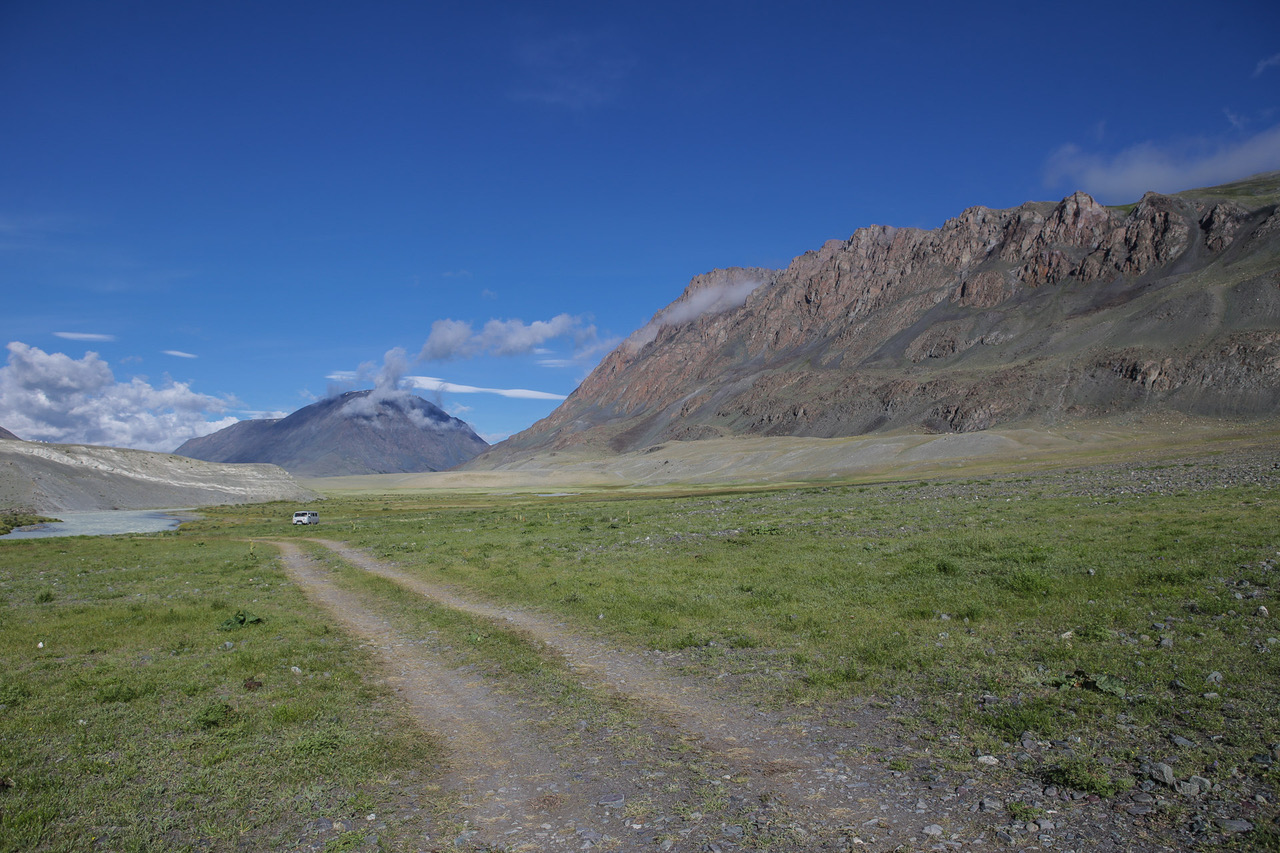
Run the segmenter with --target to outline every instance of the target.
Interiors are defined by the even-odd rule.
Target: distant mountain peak
[[[405,473],[446,470],[472,458],[489,447],[465,422],[451,416],[424,399],[406,390],[381,388],[352,391],[318,401],[280,419],[242,421],[210,435],[187,441],[174,453],[208,461],[233,462],[271,462],[298,476],[332,476],[378,473]]]

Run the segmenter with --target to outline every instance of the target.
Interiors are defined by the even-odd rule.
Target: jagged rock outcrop
[[[351,392],[317,402],[284,418],[242,421],[210,435],[189,440],[175,450],[177,454],[203,460],[234,463],[261,462],[276,464],[296,475],[316,477],[384,473],[408,473],[446,470],[474,457],[489,447],[465,422],[450,416],[428,401],[406,391],[377,389]]]
[[[20,440],[16,435],[0,426],[0,439],[16,440]]]
[[[745,434],[831,437],[901,429],[964,432],[1017,423],[1048,423],[1156,408],[1198,415],[1273,418],[1280,413],[1280,172],[1227,186],[1169,196],[1150,193],[1126,208],[1106,208],[1084,193],[1007,210],[972,207],[933,231],[872,225],[797,258],[783,271],[723,269],[694,279],[680,298],[614,351],[556,411],[471,464],[479,468],[540,450],[587,444],[624,452],[662,442]]]

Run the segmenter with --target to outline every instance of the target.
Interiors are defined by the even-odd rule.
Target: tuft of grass
[[[0,536],[7,535],[17,528],[34,525],[59,522],[57,518],[46,517],[31,513],[16,511],[0,511]]]
[[[1132,787],[1133,781],[1132,776],[1120,777],[1113,777],[1107,769],[1092,759],[1080,758],[1068,758],[1044,768],[1042,778],[1046,783],[1087,793],[1097,794],[1102,797],[1108,797]]]

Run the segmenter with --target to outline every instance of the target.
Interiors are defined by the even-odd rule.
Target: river
[[[107,535],[129,533],[151,533],[174,529],[182,522],[191,520],[196,516],[188,510],[130,510],[79,512],[58,512],[50,514],[62,520],[56,523],[48,523],[16,530],[0,538],[4,540],[87,535]]]

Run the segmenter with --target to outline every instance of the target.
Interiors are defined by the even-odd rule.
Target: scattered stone
[[[1150,804],[1140,803],[1136,803],[1126,807],[1125,811],[1129,814],[1135,816],[1140,816],[1150,814],[1155,810],[1154,806]]]
[[[992,812],[1002,810],[1005,804],[999,800],[992,798],[983,798],[979,803],[979,810],[986,812]]]
[[[1212,790],[1213,786],[1212,781],[1204,777],[1196,775],[1190,777],[1189,781],[1198,785],[1201,793],[1206,793]]]
[[[1256,615],[1260,617],[1265,618],[1269,617],[1269,611],[1265,605],[1261,605],[1257,608]]]
[[[1195,743],[1185,738],[1178,735],[1174,735],[1170,738],[1173,744],[1181,748],[1190,748],[1195,746]]]
[[[597,805],[607,808],[614,809],[619,809],[623,807],[625,803],[625,797],[621,794],[609,794],[598,801]]]
[[[940,825],[934,824],[930,824],[923,829],[924,834],[931,836],[939,836],[943,833],[943,829]]]
[[[1213,671],[1207,676],[1206,681],[1213,684],[1222,684],[1223,680],[1223,674],[1219,671]]]
[[[1200,786],[1196,782],[1189,781],[1175,781],[1173,785],[1174,790],[1181,795],[1191,797],[1199,796],[1201,792]]]
[[[982,755],[977,758],[978,763],[989,766],[998,766],[1000,763],[998,759],[990,755]]]
[[[1163,762],[1159,762],[1152,766],[1150,773],[1152,779],[1169,787],[1173,787],[1176,782],[1176,775],[1173,769],[1167,764]]]
[[[1222,818],[1213,821],[1219,828],[1228,833],[1247,832],[1251,831],[1254,827],[1249,821],[1242,819],[1228,819]]]

